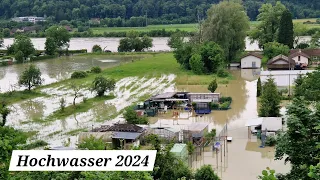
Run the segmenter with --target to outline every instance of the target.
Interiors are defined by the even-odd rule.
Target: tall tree
[[[15,53],[15,54],[19,52],[20,50],[23,54],[23,58],[27,58],[28,57],[32,54],[33,54],[35,50],[30,38],[24,35],[20,35],[16,37],[15,37],[13,45]]]
[[[250,33],[250,39],[253,40],[257,40],[260,47],[261,48],[263,48],[265,44],[269,42],[273,42],[278,40],[278,32],[281,16],[286,9],[286,7],[279,1],[277,1],[275,6],[269,3],[263,4],[259,10],[259,14],[257,18],[258,22],[259,20],[260,22],[256,28]]]
[[[38,86],[42,84],[43,83],[43,79],[41,77],[41,73],[40,69],[35,66],[35,65],[32,64],[20,75],[19,80],[19,85],[26,86],[29,91],[30,91],[32,87]]]
[[[267,81],[263,84],[262,89],[262,94],[260,100],[259,116],[262,117],[278,117],[280,114],[280,106],[281,98],[278,92],[277,87],[272,77],[269,77]]]
[[[320,80],[320,70],[316,70],[315,72],[309,73],[305,76],[296,80],[295,93],[296,97],[304,97],[306,100],[311,101],[320,101],[320,84],[314,82],[319,82]]]
[[[259,76],[257,83],[257,97],[260,97],[261,95],[262,88],[261,81],[261,80]]]
[[[45,47],[45,53],[48,55],[54,55],[57,49],[57,45],[53,37],[48,37],[46,38]]]
[[[203,24],[202,28],[203,28],[203,39],[209,41],[213,41],[220,45],[220,47],[224,50],[226,58],[229,62],[236,60],[237,56],[241,52],[245,49],[245,39],[247,35],[247,31],[249,30],[249,19],[245,11],[243,6],[239,3],[232,1],[223,1],[218,4],[212,6],[208,11],[207,18]]]
[[[288,107],[287,116],[288,114],[287,123],[287,130],[278,136],[277,140],[275,157],[277,161],[278,160],[285,159],[285,163],[290,163],[291,169],[289,173],[285,175],[285,179],[299,179],[306,180],[311,179],[308,177],[309,167],[311,165],[316,165],[319,161],[317,158],[320,152],[320,149],[316,148],[318,142],[320,142],[319,129],[315,128],[320,124],[320,107],[319,103],[313,104],[302,99],[298,99],[294,98],[293,103]]]
[[[46,30],[46,34],[47,38],[52,38],[57,48],[61,48],[66,47],[68,49],[71,36],[70,34],[65,27],[59,26],[51,26],[50,28]]]
[[[278,38],[278,42],[288,46],[289,48],[293,48],[294,39],[294,35],[293,26],[292,15],[291,13],[287,8],[282,14],[281,16],[279,28]]]
[[[269,59],[270,59],[281,54],[286,56],[289,55],[290,49],[287,45],[284,45],[277,42],[271,42],[264,44],[264,46],[263,55]]]

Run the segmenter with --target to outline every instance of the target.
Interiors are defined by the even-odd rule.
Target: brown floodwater
[[[277,173],[287,173],[290,169],[290,165],[285,165],[283,161],[275,161],[274,158],[275,150],[273,147],[259,148],[261,142],[257,140],[256,136],[252,136],[248,139],[248,130],[245,124],[248,119],[253,119],[258,117],[258,105],[256,95],[256,85],[260,70],[234,70],[230,72],[234,75],[234,80],[230,80],[228,84],[219,84],[216,92],[220,93],[224,96],[231,96],[233,100],[230,111],[212,111],[211,114],[200,117],[192,117],[188,119],[180,119],[177,121],[164,120],[171,118],[162,116],[155,119],[162,119],[158,122],[163,126],[170,126],[182,129],[186,128],[185,124],[191,124],[191,122],[209,122],[209,129],[216,128],[218,134],[227,123],[228,130],[226,134],[234,139],[226,145],[223,142],[222,148],[217,155],[215,151],[212,151],[212,146],[207,147],[201,155],[194,155],[192,164],[192,168],[196,169],[205,164],[210,164],[221,178],[224,180],[231,180],[238,179],[253,180],[257,179],[257,175],[261,175],[261,171],[269,167],[276,170]],[[199,85],[194,85],[190,86],[177,86],[176,88],[179,90],[191,92],[208,92],[207,86]],[[281,112],[285,113],[285,108],[281,108]]]
[[[102,68],[106,68],[116,66],[123,63],[136,59],[143,58],[138,56],[108,56],[102,55],[104,56],[65,56],[53,59],[38,61],[33,63],[40,69],[42,73],[42,77],[44,80],[44,84],[48,84],[62,80],[70,77],[72,72],[79,70],[90,70],[90,68],[94,66],[98,66]],[[19,75],[30,65],[26,63],[24,64],[15,64],[10,66],[0,67],[0,88],[1,92],[6,92],[4,91],[12,90],[12,88],[19,89],[16,85],[17,84]]]

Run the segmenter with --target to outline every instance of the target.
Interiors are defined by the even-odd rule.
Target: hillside
[[[19,16],[29,16],[33,15],[50,17],[53,21],[70,20],[87,20],[91,18],[114,18],[129,19],[132,17],[144,17],[147,15],[149,22],[153,24],[174,23],[189,23],[196,22],[198,18],[204,18],[206,14],[206,10],[210,7],[212,3],[216,3],[220,0],[1,0],[0,7],[0,19],[7,19]],[[292,12],[295,18],[316,18],[320,16],[320,0],[281,0]],[[259,8],[263,2],[271,2],[276,0],[244,0],[244,4],[251,20],[255,20]]]

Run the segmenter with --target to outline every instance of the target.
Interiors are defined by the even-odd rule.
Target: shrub
[[[92,49],[93,54],[94,53],[98,52],[102,52],[102,50],[101,46],[97,45],[94,45]]]
[[[72,73],[71,78],[72,79],[79,79],[87,77],[88,75],[86,72],[82,71],[76,71]]]
[[[210,105],[211,109],[216,110],[214,109],[219,109],[219,104],[215,103],[211,103],[211,107]]]
[[[229,75],[229,73],[223,68],[219,68],[217,72],[218,77],[228,77]]]
[[[101,73],[102,71],[102,69],[98,66],[94,66],[96,67],[92,67],[91,70],[92,73]]]
[[[123,115],[126,120],[128,124],[148,124],[148,120],[147,117],[144,116],[140,117],[138,116],[136,110],[135,112],[134,107],[128,107],[127,109],[126,107],[125,113]]]
[[[61,98],[59,102],[60,109],[61,113],[62,111],[63,113],[66,106],[66,100],[63,98]]]
[[[276,144],[276,140],[275,136],[267,136],[265,144],[267,146],[275,146]]]
[[[225,102],[220,105],[220,109],[228,109],[230,105],[230,103],[231,102],[227,101]]]
[[[214,93],[218,86],[217,81],[216,83],[216,79],[212,79],[214,80],[209,84],[208,89],[211,93]]]
[[[232,97],[221,97],[219,100],[220,103],[223,103],[228,101],[231,102],[232,101]]]

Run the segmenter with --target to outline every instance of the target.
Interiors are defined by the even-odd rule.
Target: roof
[[[142,133],[127,132],[113,132],[112,138],[115,139],[125,139],[134,140],[138,138],[141,134]]]
[[[247,120],[247,121],[245,125],[246,127],[251,126],[257,126],[262,124],[263,118],[258,118],[254,119],[251,119]]]
[[[293,58],[299,56],[303,56],[307,58],[310,58],[310,56],[303,52],[299,49],[300,50],[294,53],[290,54],[289,58]]]
[[[300,51],[304,53],[309,56],[320,56],[320,49],[292,49],[290,52],[290,54],[293,54]]]
[[[195,103],[200,102],[198,103],[203,102],[208,102],[206,103],[212,102],[212,99],[193,99],[193,102],[197,102]]]
[[[263,130],[267,129],[269,131],[277,131],[282,129],[282,118],[280,117],[259,117],[261,118],[250,119],[247,121],[245,126],[255,126],[262,125],[261,129]]]
[[[75,150],[75,148],[71,147],[57,146],[59,147],[51,147],[48,149],[53,150]]]
[[[175,92],[166,92],[166,93],[155,95],[157,96],[152,97],[152,99],[164,99],[171,98],[177,93]]]
[[[273,63],[281,60],[287,62],[289,64],[289,61],[292,61],[290,63],[293,63],[295,66],[295,61],[290,58],[289,58],[286,56],[281,54],[277,56],[276,56],[268,61],[267,65],[273,64]]]
[[[107,131],[112,131],[127,132],[139,132],[139,133],[143,131],[143,128],[133,124],[114,124],[114,125],[108,128]]]
[[[250,52],[248,53],[241,58],[242,59],[246,57],[251,56],[257,57],[257,58],[261,59],[264,57],[260,54],[254,53],[252,52]]]
[[[187,93],[190,95],[220,95],[220,93]]]
[[[175,145],[171,148],[170,152],[179,153],[183,151],[184,149],[184,147],[185,149],[187,145],[185,144],[173,144]]]
[[[188,130],[193,131],[201,131],[208,127],[209,123],[201,123],[197,122],[199,123],[192,123],[192,124],[188,126]]]

